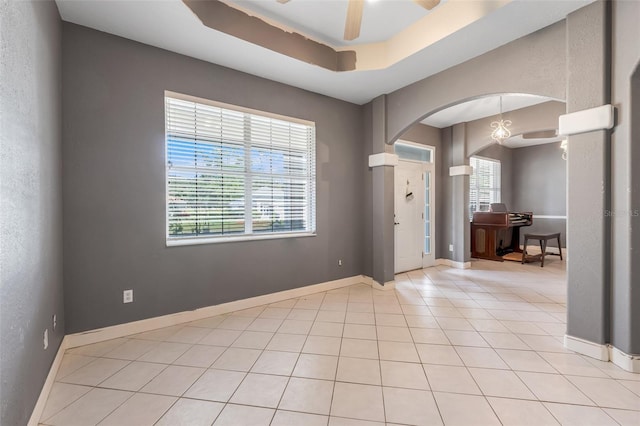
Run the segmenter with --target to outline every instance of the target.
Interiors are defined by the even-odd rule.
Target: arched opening
[[[398,137],[402,140],[407,140],[435,147],[436,180],[434,208],[432,221],[436,223],[434,239],[437,258],[457,258],[459,263],[470,261],[471,243],[469,223],[474,210],[488,210],[490,202],[503,202],[510,212],[533,212],[536,219],[525,231],[538,233],[561,232],[561,247],[566,248],[566,162],[562,159],[561,138],[557,136],[558,116],[565,113],[565,103],[545,96],[517,93],[497,93],[463,99],[421,115],[420,119]],[[449,167],[469,164],[476,160],[485,163],[495,163],[498,176],[489,177],[498,183],[490,188],[472,188],[472,183],[479,183],[473,176],[454,178],[449,177]],[[491,139],[491,123],[500,117],[500,98],[502,98],[502,117],[511,121],[511,136],[501,144]],[[399,201],[400,194],[395,194],[395,206]],[[558,246],[554,240],[549,246]],[[451,247],[458,253],[451,253]]]

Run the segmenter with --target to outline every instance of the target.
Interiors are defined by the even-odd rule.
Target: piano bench
[[[522,264],[530,261],[534,261],[541,260],[541,267],[545,266],[544,265],[544,260],[546,253],[547,241],[550,240],[556,239],[558,244],[559,254],[561,260],[563,259],[562,254],[560,238],[560,233],[548,233],[546,234],[524,234],[524,245],[522,253]],[[542,253],[538,255],[527,255],[527,244],[530,239],[539,241],[540,248]],[[548,253],[551,254],[556,254],[554,253]]]

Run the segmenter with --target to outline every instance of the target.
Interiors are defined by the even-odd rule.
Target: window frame
[[[474,158],[484,161],[487,161],[498,165],[499,169],[499,176],[494,180],[498,183],[498,187],[488,188],[481,188],[476,185],[476,192],[478,196],[480,189],[487,190],[493,193],[497,194],[497,200],[494,200],[495,203],[500,203],[502,199],[502,165],[500,160],[492,158],[475,155],[470,157],[470,160]],[[471,210],[471,206],[473,205],[473,201],[471,198],[471,177],[470,175],[469,188],[469,204],[467,207],[469,210],[469,220],[472,221],[474,211],[480,211],[478,210]],[[476,200],[476,205],[479,206],[479,198]],[[476,168],[474,168],[473,173],[474,175],[476,172]]]
[[[409,141],[401,139],[398,139],[394,144],[394,154],[399,156],[397,157],[405,161],[420,162],[431,164],[435,164],[435,147],[433,146]],[[400,156],[396,151],[396,146],[401,145],[415,149],[429,152],[429,161],[427,161],[412,159]]]
[[[166,90],[163,97],[164,125],[164,147],[165,189],[165,241],[166,247],[224,243],[231,242],[310,237],[317,237],[317,151],[315,122],[268,112],[225,103]],[[219,235],[191,236],[177,237],[170,235],[169,208],[169,168],[167,98],[171,98],[230,110],[237,112],[309,126],[312,130],[312,157],[309,172],[310,176],[304,181],[309,184],[308,195],[309,213],[308,217],[310,230],[298,231],[268,232]],[[247,229],[246,220],[252,217],[252,199],[245,197],[244,207],[245,211],[245,233]],[[242,174],[245,180],[253,178],[254,174],[245,165],[245,170]],[[251,223],[248,228],[252,230]]]

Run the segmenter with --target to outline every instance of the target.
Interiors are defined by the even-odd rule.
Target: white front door
[[[395,212],[394,216],[395,244],[395,273],[403,272],[423,267],[423,250],[425,243],[425,171],[425,164],[423,163],[400,160],[395,168]]]
[[[394,224],[395,236],[395,273],[407,271],[435,265],[434,214],[435,214],[434,201],[435,197],[434,190],[435,169],[433,163],[400,160],[398,166],[395,167],[395,198],[394,202],[395,212]]]

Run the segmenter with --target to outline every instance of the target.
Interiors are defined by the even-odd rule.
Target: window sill
[[[307,232],[301,233],[298,232],[294,233],[287,233],[269,234],[261,235],[257,234],[237,236],[221,237],[209,237],[211,238],[199,237],[186,238],[180,239],[166,240],[166,246],[169,247],[194,245],[211,244],[226,243],[231,242],[252,241],[293,238],[308,237],[316,237],[316,233]]]

